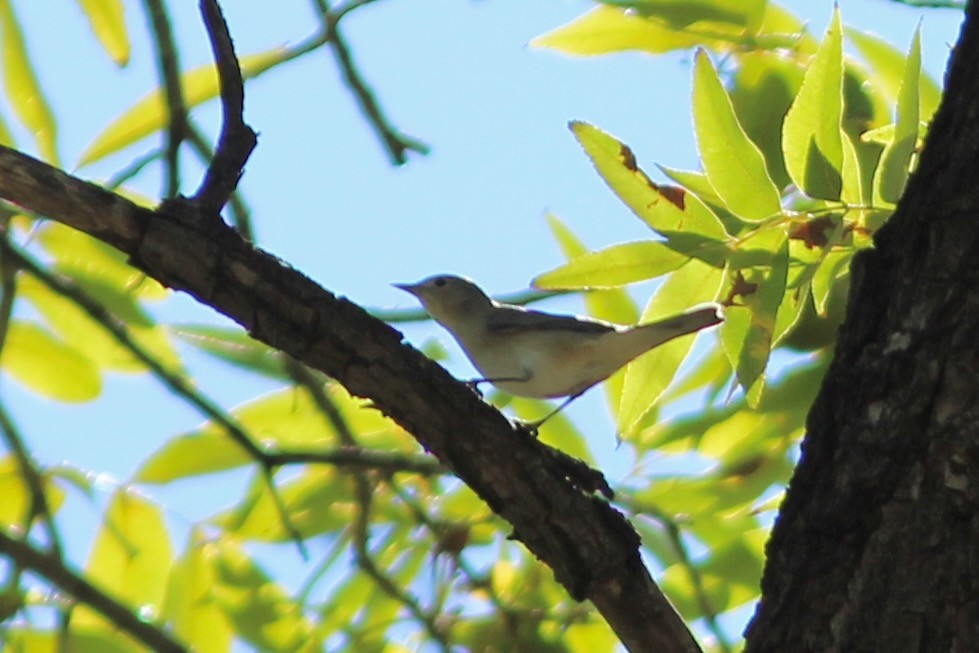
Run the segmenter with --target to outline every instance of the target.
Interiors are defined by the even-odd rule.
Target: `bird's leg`
[[[472,379],[464,382],[467,386],[481,398],[483,398],[483,393],[479,390],[478,386],[483,383],[487,383],[496,384],[502,382],[525,382],[530,380],[531,375],[528,373],[521,377],[482,378]]]
[[[524,429],[535,438],[538,436],[538,431],[541,426],[552,417],[563,410],[573,401],[582,395],[588,388],[587,388],[569,396],[556,408],[542,418],[532,422],[527,422],[517,421],[518,425]]]
[[[484,398],[483,392],[479,389],[479,385],[490,381],[487,379],[473,379],[471,380],[464,381],[464,384],[471,389],[474,393],[478,395],[480,399]]]

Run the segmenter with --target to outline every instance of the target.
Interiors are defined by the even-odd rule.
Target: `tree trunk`
[[[877,234],[875,248],[855,257],[846,322],[841,328],[834,361],[810,413],[800,463],[792,480],[768,546],[762,599],[747,634],[748,652],[864,651],[979,652],[979,293],[979,25],[975,17],[978,3],[970,1],[962,33],[949,69],[945,99],[933,123],[918,167],[894,216]]]

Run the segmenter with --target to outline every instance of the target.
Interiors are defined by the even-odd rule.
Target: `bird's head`
[[[492,300],[476,285],[470,280],[455,275],[435,275],[414,284],[392,284],[396,287],[417,297],[430,316],[438,322],[450,328],[471,317],[475,313],[492,306]]]

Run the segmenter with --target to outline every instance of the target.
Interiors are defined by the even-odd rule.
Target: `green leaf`
[[[304,470],[300,477],[278,484],[278,493],[285,505],[291,521],[302,537],[306,538],[341,529],[350,523],[352,499],[351,485],[349,479],[339,474],[335,467],[318,466]],[[292,536],[285,528],[280,513],[264,479],[257,478],[252,489],[239,505],[215,517],[212,521],[224,531],[238,538],[266,542],[288,542]]]
[[[770,266],[763,276],[755,275],[748,280],[758,284],[757,291],[744,297],[744,302],[750,311],[750,321],[743,345],[735,368],[739,383],[747,390],[751,388],[764,371],[770,354],[774,332],[777,312],[785,294],[786,280],[789,262],[787,241],[784,234],[776,234],[775,238],[781,239]]]
[[[824,356],[810,363],[783,371],[776,383],[769,387],[755,410],[749,409],[744,397],[735,398],[729,403],[655,424],[643,431],[639,440],[641,447],[668,451],[686,452],[693,448],[700,450],[702,443],[705,451],[721,456],[732,450],[725,442],[743,437],[746,429],[761,429],[753,439],[758,447],[762,440],[792,438],[803,430],[808,409],[814,399],[826,370],[827,360]],[[744,415],[758,415],[758,418],[744,417]]]
[[[765,13],[767,0],[711,0],[692,2],[685,0],[674,1],[666,0],[601,0],[603,4],[634,9],[644,16],[659,19],[677,30],[694,28],[701,23],[706,23],[713,27],[724,24],[746,31],[754,31],[759,26]]]
[[[580,289],[617,287],[662,276],[683,264],[689,257],[678,253],[661,243],[653,241],[640,241],[615,245],[599,251],[580,256],[555,269],[537,276],[532,283],[535,287],[547,289]]]
[[[696,53],[694,71],[693,112],[699,152],[709,181],[727,207],[736,215],[746,220],[756,222],[771,218],[779,213],[781,208],[779,193],[768,173],[764,158],[756,145],[750,140],[738,121],[729,98],[706,52],[701,48]]]
[[[125,604],[138,611],[144,619],[155,621],[160,618],[167,581],[173,558],[173,551],[161,510],[155,505],[137,494],[123,490],[114,494],[106,511],[102,525],[96,536],[86,564],[86,575]],[[100,613],[86,606],[78,606],[72,613],[72,625],[102,624],[104,620]]]
[[[675,30],[664,24],[609,6],[599,6],[568,23],[531,40],[530,45],[534,47],[552,49],[566,54],[588,56],[635,50],[655,54],[692,47],[700,41],[699,35]]]
[[[272,581],[269,577],[245,552],[227,537],[214,543],[215,550],[212,564],[216,580],[210,593],[233,626],[236,634],[258,649],[277,651],[300,651],[310,644],[310,639],[315,637],[313,627],[304,616],[299,605],[294,602],[280,585]]]
[[[699,198],[674,187],[657,185],[638,167],[636,159],[630,148],[598,128],[583,122],[573,121],[568,125],[601,176],[612,190],[635,214],[654,230],[661,233],[684,231],[699,234],[718,241],[726,239],[727,235],[719,220]]]
[[[101,283],[118,289],[121,293],[145,300],[158,300],[169,296],[169,291],[141,271],[129,265],[124,254],[91,236],[57,223],[49,222],[39,229],[36,239],[56,261],[56,270],[76,279],[97,280]]]
[[[630,437],[640,420],[649,412],[672,381],[679,367],[693,346],[695,337],[682,337],[659,346],[630,363],[626,368],[622,392],[618,402],[616,420],[617,431],[625,438]],[[696,260],[692,260],[666,278],[645,309],[641,322],[649,322],[687,310],[694,305],[715,299],[722,279],[721,271]]]
[[[0,496],[4,497],[0,504],[0,526],[11,528],[25,528],[32,504],[31,491],[24,478],[21,466],[13,456],[0,457]],[[52,481],[50,476],[46,474],[42,478],[45,497],[48,508],[53,515],[63,504],[65,492]]]
[[[174,635],[183,643],[199,653],[222,653],[230,649],[233,636],[230,626],[212,592],[216,578],[213,566],[217,553],[216,546],[205,538],[201,531],[194,527],[191,532],[183,555],[175,561],[170,574],[166,595],[165,612],[166,621],[172,626]]]
[[[917,140],[919,123],[919,100],[918,96],[921,65],[920,40],[920,30],[915,31],[907,60],[899,92],[893,138],[885,148],[875,173],[874,182],[874,193],[875,205],[896,204],[902,193],[906,184]]]
[[[101,378],[95,365],[78,350],[67,345],[35,323],[14,320],[10,325],[0,360],[0,367],[18,381],[40,395],[62,402],[82,402],[94,399],[101,393]]]
[[[843,163],[841,181],[841,200],[850,205],[865,205],[870,203],[871,199],[869,189],[864,185],[860,159],[857,149],[848,134],[844,134],[842,139],[843,151]]]
[[[167,124],[168,112],[163,91],[158,88],[150,93],[110,123],[82,153],[78,162],[79,167],[88,165],[124,148],[161,129]],[[184,73],[180,76],[185,106],[189,109],[217,96],[219,91],[218,77],[214,65],[209,64]],[[294,53],[286,48],[276,48],[265,52],[241,57],[240,61],[242,77],[247,80],[292,57]]]
[[[226,434],[222,432],[198,432],[173,437],[147,459],[139,469],[134,477],[134,482],[161,484],[184,478],[236,468],[250,463],[251,459],[247,453]]]
[[[873,71],[869,78],[872,83],[879,86],[892,102],[898,101],[908,65],[908,56],[890,44],[874,35],[848,26],[845,30],[846,37],[850,40]],[[918,81],[919,114],[922,121],[926,123],[930,121],[941,100],[941,90],[937,83],[926,74],[921,74]],[[919,38],[920,26],[916,31],[915,39]]]
[[[66,344],[83,353],[85,357],[100,367],[119,372],[144,372],[147,366],[135,356],[130,349],[121,344],[103,325],[93,319],[71,300],[50,290],[32,277],[26,276],[20,280],[19,289],[22,297],[30,301],[47,322],[63,339]],[[113,287],[95,282],[85,289],[92,299],[99,300],[114,315],[123,319],[133,319],[134,325],[122,325],[135,343],[167,369],[179,369],[179,359],[164,331],[154,325],[130,295],[120,293]]]
[[[839,12],[837,7],[822,43],[807,70],[801,87],[785,119],[783,126],[783,145],[787,170],[795,185],[810,197],[833,200],[839,199],[842,185],[843,148],[841,127],[843,103],[843,71],[841,26]]]
[[[283,353],[255,340],[239,327],[223,327],[212,325],[181,324],[168,326],[168,330],[184,341],[199,349],[239,368],[281,381],[291,381],[292,377],[286,372]]]
[[[78,0],[79,5],[88,20],[93,33],[111,59],[121,67],[128,63],[130,54],[130,45],[126,28],[123,2],[119,0]]]
[[[336,442],[336,437],[307,392],[299,389],[286,388],[244,403],[231,411],[232,418],[254,437],[261,440],[255,444],[264,447],[288,447],[296,445],[329,446]],[[167,483],[177,479],[229,469],[250,463],[251,457],[213,420],[199,429],[174,437],[143,463],[134,480],[141,482]],[[339,392],[335,391],[329,394],[339,397]]]
[[[6,97],[11,107],[27,130],[33,135],[41,157],[54,165],[58,165],[55,119],[43,94],[32,66],[20,26],[9,0],[1,0],[0,5],[0,36],[3,77],[5,84]]]
[[[635,303],[627,292],[620,288],[608,288],[585,293],[582,297],[590,315],[610,322],[622,324],[635,324],[639,318],[639,311]],[[589,253],[584,244],[553,214],[548,214],[547,218],[549,226],[564,255],[569,261]]]
[[[730,90],[731,101],[739,121],[745,132],[762,153],[769,173],[776,187],[782,189],[791,183],[784,161],[782,142],[782,123],[802,82],[804,71],[797,62],[780,52],[758,51],[740,53]]]

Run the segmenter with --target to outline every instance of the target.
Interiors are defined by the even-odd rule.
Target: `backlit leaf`
[[[779,193],[768,173],[764,158],[756,145],[750,140],[738,121],[729,98],[706,52],[700,48],[696,55],[694,71],[693,111],[699,153],[710,183],[729,209],[736,215],[750,221],[761,221],[778,215],[781,207]]]
[[[21,29],[10,0],[0,0],[0,46],[2,53],[3,78],[7,99],[21,122],[33,136],[41,158],[57,166],[58,160],[56,141],[56,125],[54,117],[42,92],[28,54]]]
[[[877,205],[895,204],[902,194],[907,181],[911,159],[914,153],[917,141],[919,122],[919,101],[918,96],[921,65],[920,40],[920,31],[916,29],[906,62],[898,97],[893,137],[891,141],[885,148],[875,173],[874,182],[874,198]]]
[[[835,8],[830,25],[818,50],[807,69],[802,85],[785,119],[783,126],[783,145],[787,170],[795,185],[812,198],[839,200],[842,184],[843,151],[841,126],[843,103],[843,78],[842,37],[839,10]]]
[[[164,94],[160,88],[150,93],[110,123],[82,153],[77,166],[83,166],[93,163],[158,131],[166,125],[168,116]],[[214,65],[206,65],[181,74],[181,82],[185,107],[191,108],[217,96],[219,91],[218,77]],[[285,48],[277,48],[266,52],[240,57],[242,79],[249,79],[288,59],[293,53]]]
[[[33,322],[13,321],[9,327],[0,361],[0,368],[24,385],[40,395],[62,402],[84,402],[95,398],[101,393],[101,378],[95,365],[83,354],[54,337],[51,333]]]
[[[128,63],[130,54],[130,45],[126,28],[124,9],[122,0],[78,0],[79,4],[89,23],[94,34],[111,59],[119,66],[124,66]]]
[[[652,240],[614,245],[599,251],[582,255],[555,269],[537,276],[532,282],[535,287],[547,289],[578,289],[615,287],[655,278],[674,270],[687,260],[687,256],[678,253],[661,243]]]

